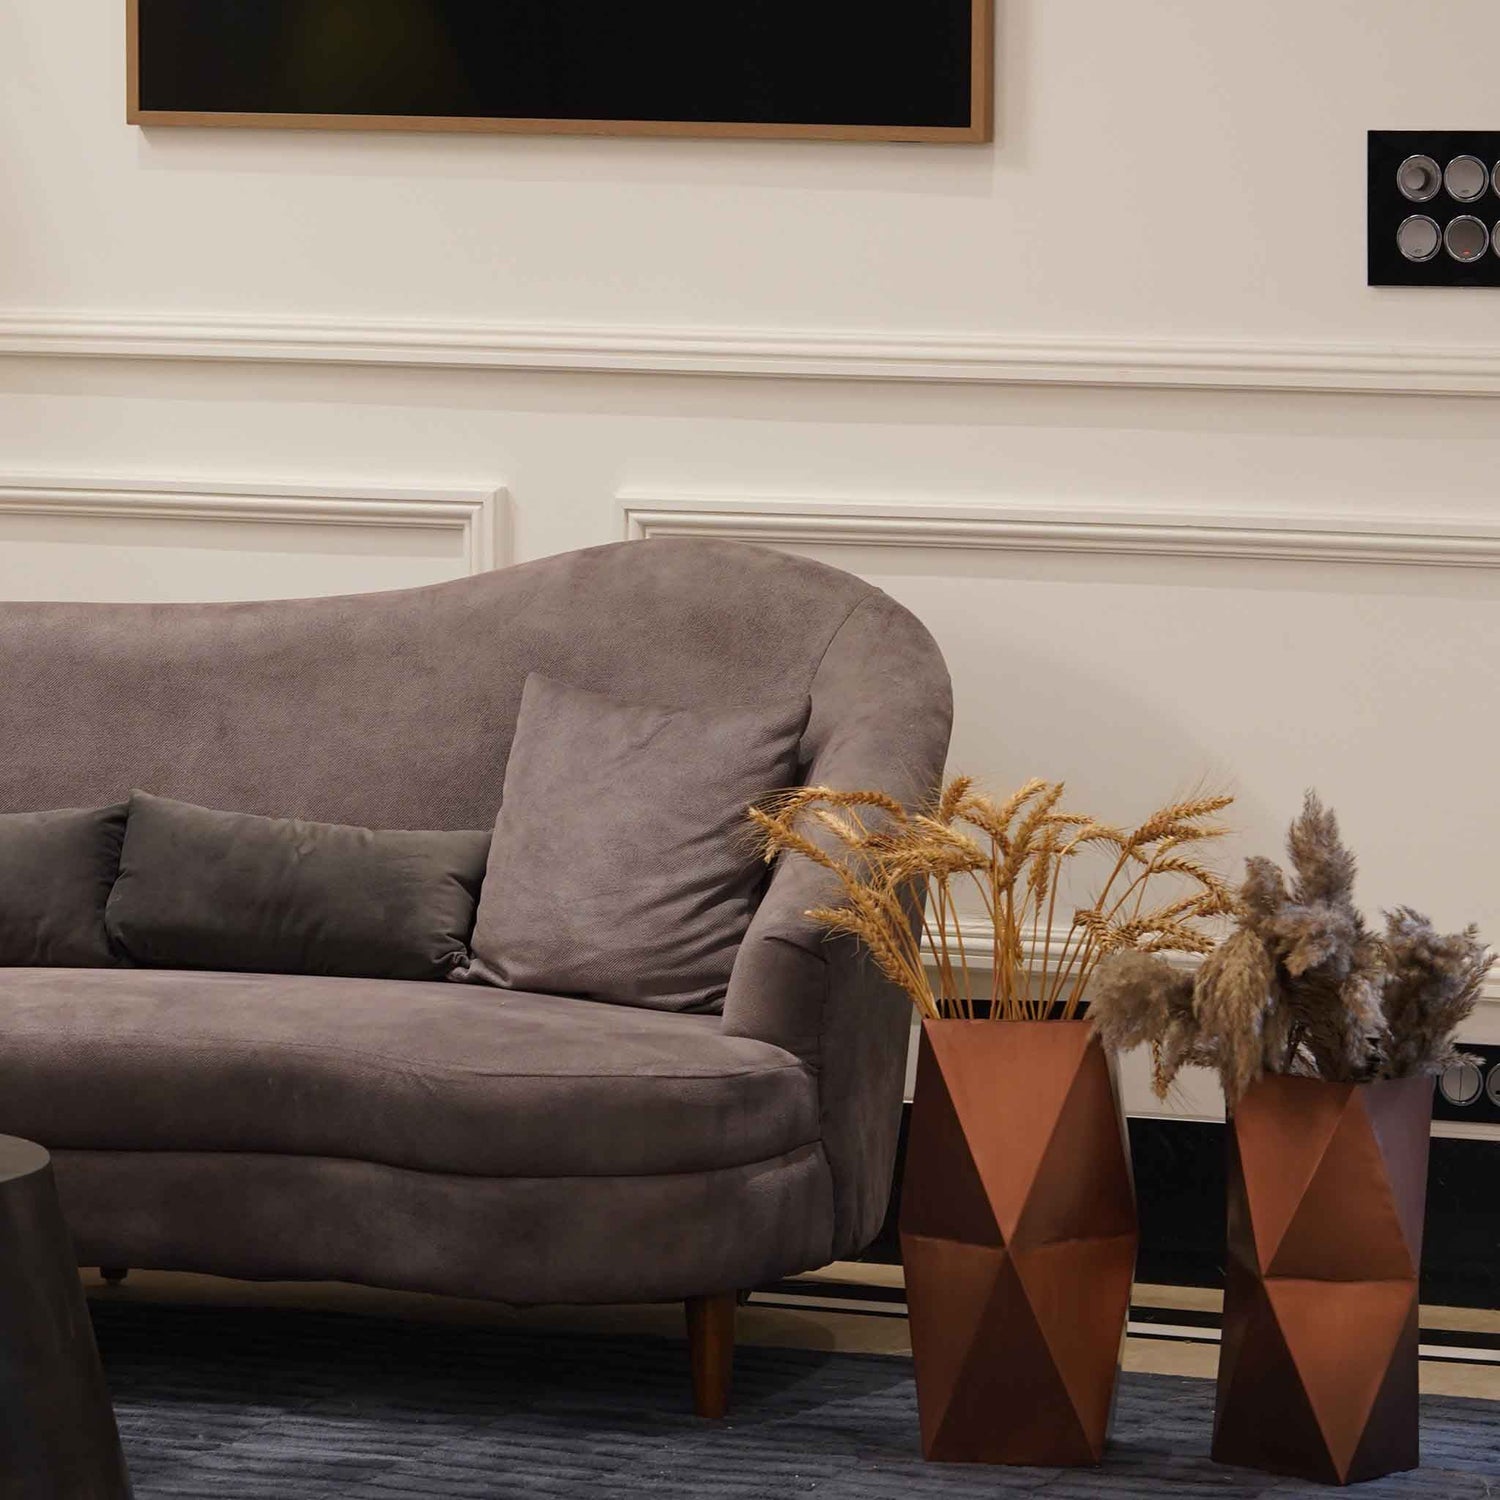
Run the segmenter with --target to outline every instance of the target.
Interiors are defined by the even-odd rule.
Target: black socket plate
[[[1368,137],[1368,284],[1372,286],[1475,287],[1500,287],[1500,258],[1492,246],[1478,261],[1466,264],[1455,260],[1440,248],[1436,257],[1426,262],[1411,262],[1402,255],[1396,245],[1396,229],[1407,215],[1426,214],[1442,229],[1457,215],[1472,214],[1494,231],[1500,220],[1500,200],[1491,184],[1477,201],[1466,203],[1455,200],[1442,188],[1426,203],[1414,203],[1402,196],[1395,177],[1400,163],[1411,155],[1430,155],[1442,169],[1456,155],[1473,155],[1493,168],[1500,159],[1500,131],[1370,131]]]
[[[1477,1098],[1467,1105],[1457,1104],[1446,1096],[1440,1082],[1435,1092],[1434,1115],[1436,1119],[1488,1125],[1500,1124],[1500,1046],[1471,1044],[1459,1042],[1459,1051],[1477,1060],[1483,1082]]]

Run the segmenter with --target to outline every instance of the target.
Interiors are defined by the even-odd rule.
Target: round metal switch
[[[1454,1064],[1445,1070],[1439,1079],[1439,1088],[1444,1099],[1451,1105],[1463,1107],[1473,1104],[1479,1097],[1484,1086],[1484,1078],[1480,1069],[1474,1062],[1466,1060]]]
[[[1398,250],[1408,261],[1419,262],[1429,261],[1436,256],[1441,245],[1441,232],[1436,222],[1426,215],[1412,215],[1403,220],[1397,231],[1396,238]]]
[[[1451,197],[1462,202],[1472,202],[1483,196],[1490,184],[1490,170],[1486,163],[1471,155],[1459,155],[1449,162],[1444,173],[1444,186]]]
[[[1410,261],[1429,261],[1436,255],[1443,243],[1443,232],[1435,220],[1422,213],[1414,213],[1402,221],[1397,231],[1397,249]]]
[[[1397,186],[1403,196],[1411,202],[1425,202],[1436,196],[1442,184],[1442,170],[1432,157],[1424,155],[1414,155],[1406,158],[1397,169]]]
[[[1454,260],[1467,264],[1478,261],[1489,248],[1490,238],[1488,226],[1482,221],[1471,215],[1460,215],[1450,221],[1444,233],[1444,244],[1448,254]]]

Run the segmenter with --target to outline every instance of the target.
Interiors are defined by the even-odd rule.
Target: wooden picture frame
[[[517,134],[911,142],[920,143],[984,143],[994,139],[994,97],[995,0],[969,0],[968,120],[961,124],[800,123],[757,120],[578,118],[458,115],[278,112],[146,107],[142,103],[141,6],[154,0],[127,0],[127,123],[143,127],[172,126]],[[915,7],[924,0],[908,0]]]

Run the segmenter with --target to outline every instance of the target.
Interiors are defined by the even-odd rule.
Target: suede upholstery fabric
[[[105,924],[105,903],[117,874],[126,813],[124,803],[106,807],[0,814],[0,966],[112,966],[121,961],[110,945]]]
[[[204,805],[374,827],[472,829],[493,825],[524,681],[534,671],[627,702],[686,708],[812,700],[796,779],[884,787],[917,801],[940,779],[952,709],[947,672],[927,631],[879,590],[845,573],[767,549],[705,541],[649,541],[598,548],[421,590],[350,598],[239,605],[131,606],[0,604],[0,811],[119,802],[137,785]],[[284,1151],[102,1148],[107,1122],[88,1112],[87,1084],[50,1103],[27,1095],[34,1137],[69,1132],[56,1169],[82,1262],[355,1281],[523,1301],[619,1301],[720,1292],[818,1266],[869,1241],[880,1224],[894,1153],[911,1008],[849,945],[828,942],[801,913],[827,894],[816,873],[795,862],[777,867],[734,963],[722,1017],[667,1014],[448,984],[411,986],[466,1025],[463,1006],[531,1004],[550,1016],[671,1027],[676,1049],[699,1032],[796,1060],[776,1105],[802,1134],[800,1077],[815,1096],[817,1140],[751,1162],[634,1176],[610,1173],[630,1157],[575,1128],[568,1109],[554,1105],[549,1130],[598,1151],[593,1176],[494,1176]],[[27,1010],[26,1055],[46,1052],[36,1028],[55,1027],[51,1056],[87,1044],[98,1061],[121,1016],[75,996],[48,1021],[30,970],[0,970],[0,996],[17,998],[0,1036]],[[146,1028],[178,1025],[174,986],[236,977],[117,970],[101,973]],[[203,1087],[180,1071],[151,1086],[158,1140],[185,1135]],[[304,1098],[299,1049],[290,1041],[254,1051],[261,1072],[292,1077],[275,1102]],[[445,1146],[501,1130],[478,1121],[469,1095],[444,1093],[456,1121]],[[710,1145],[778,1138],[763,1122],[738,1121]],[[20,1124],[9,1057],[0,1094],[0,1133]],[[245,1098],[242,1140],[254,1140],[265,1092]],[[373,1102],[360,1139],[379,1141]],[[350,1095],[323,1076],[324,1097]]]
[[[490,839],[488,832],[386,831],[217,811],[137,791],[131,796],[117,881],[107,900],[106,919],[112,941],[139,964],[292,974],[359,976],[398,979],[441,979],[464,962]]]
[[[819,1071],[824,1143],[832,1167],[836,1199],[833,1257],[854,1254],[877,1235],[886,1209],[899,1124],[898,1108],[912,1021],[912,1004],[849,940],[833,940],[804,913],[838,898],[833,876],[804,860],[780,860],[739,953],[724,1009],[725,1032],[767,1040],[815,1064]],[[813,713],[804,740],[805,782],[844,788],[879,787],[913,808],[931,799],[940,784],[952,720],[951,684],[939,650],[924,628],[889,597],[875,590],[851,614],[823,655],[812,686]]]
[[[674,710],[628,705],[533,673],[525,686],[471,945],[472,962],[452,978],[672,1011],[718,1010],[765,874],[744,821],[746,806],[793,782],[810,705],[806,697],[780,706]]]
[[[637,1010],[574,999],[455,987],[444,983],[184,971],[25,970],[0,987],[0,1072],[4,1131],[59,1147],[151,1152],[177,1150],[343,1157],[435,1172],[534,1177],[680,1173],[743,1165],[819,1142],[818,1084],[808,1065],[766,1042],[724,1035],[716,1019]]]
[[[810,1269],[826,1263],[832,1221],[828,1165],[819,1146],[810,1146],[767,1161],[715,1171],[633,1177],[495,1178],[416,1172],[364,1162],[309,1157],[163,1152],[56,1152],[53,1167],[80,1265],[131,1265],[257,1279],[334,1280],[523,1304],[664,1301],[767,1284],[796,1267]]]
[[[389,829],[490,829],[494,825],[523,686],[532,670],[628,702],[684,707],[785,701],[808,693],[820,656],[852,610],[874,591],[858,578],[812,562],[729,542],[661,540],[593,548],[419,589],[307,600],[160,605],[6,602],[0,614],[0,812],[124,802],[134,787],[213,808]]]

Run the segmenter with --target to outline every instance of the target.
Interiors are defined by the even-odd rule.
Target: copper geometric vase
[[[1350,1085],[1300,1077],[1268,1076],[1253,1085],[1235,1109],[1229,1130],[1228,1256],[1212,1456],[1216,1461],[1340,1485],[1418,1467],[1418,1301],[1433,1082],[1428,1076]]]
[[[1133,1179],[1113,1068],[1084,1021],[973,1021],[924,1021],[901,1205],[901,1239],[924,1457],[936,1461],[1055,1466],[1098,1464],[1107,1441],[1138,1241]]]

